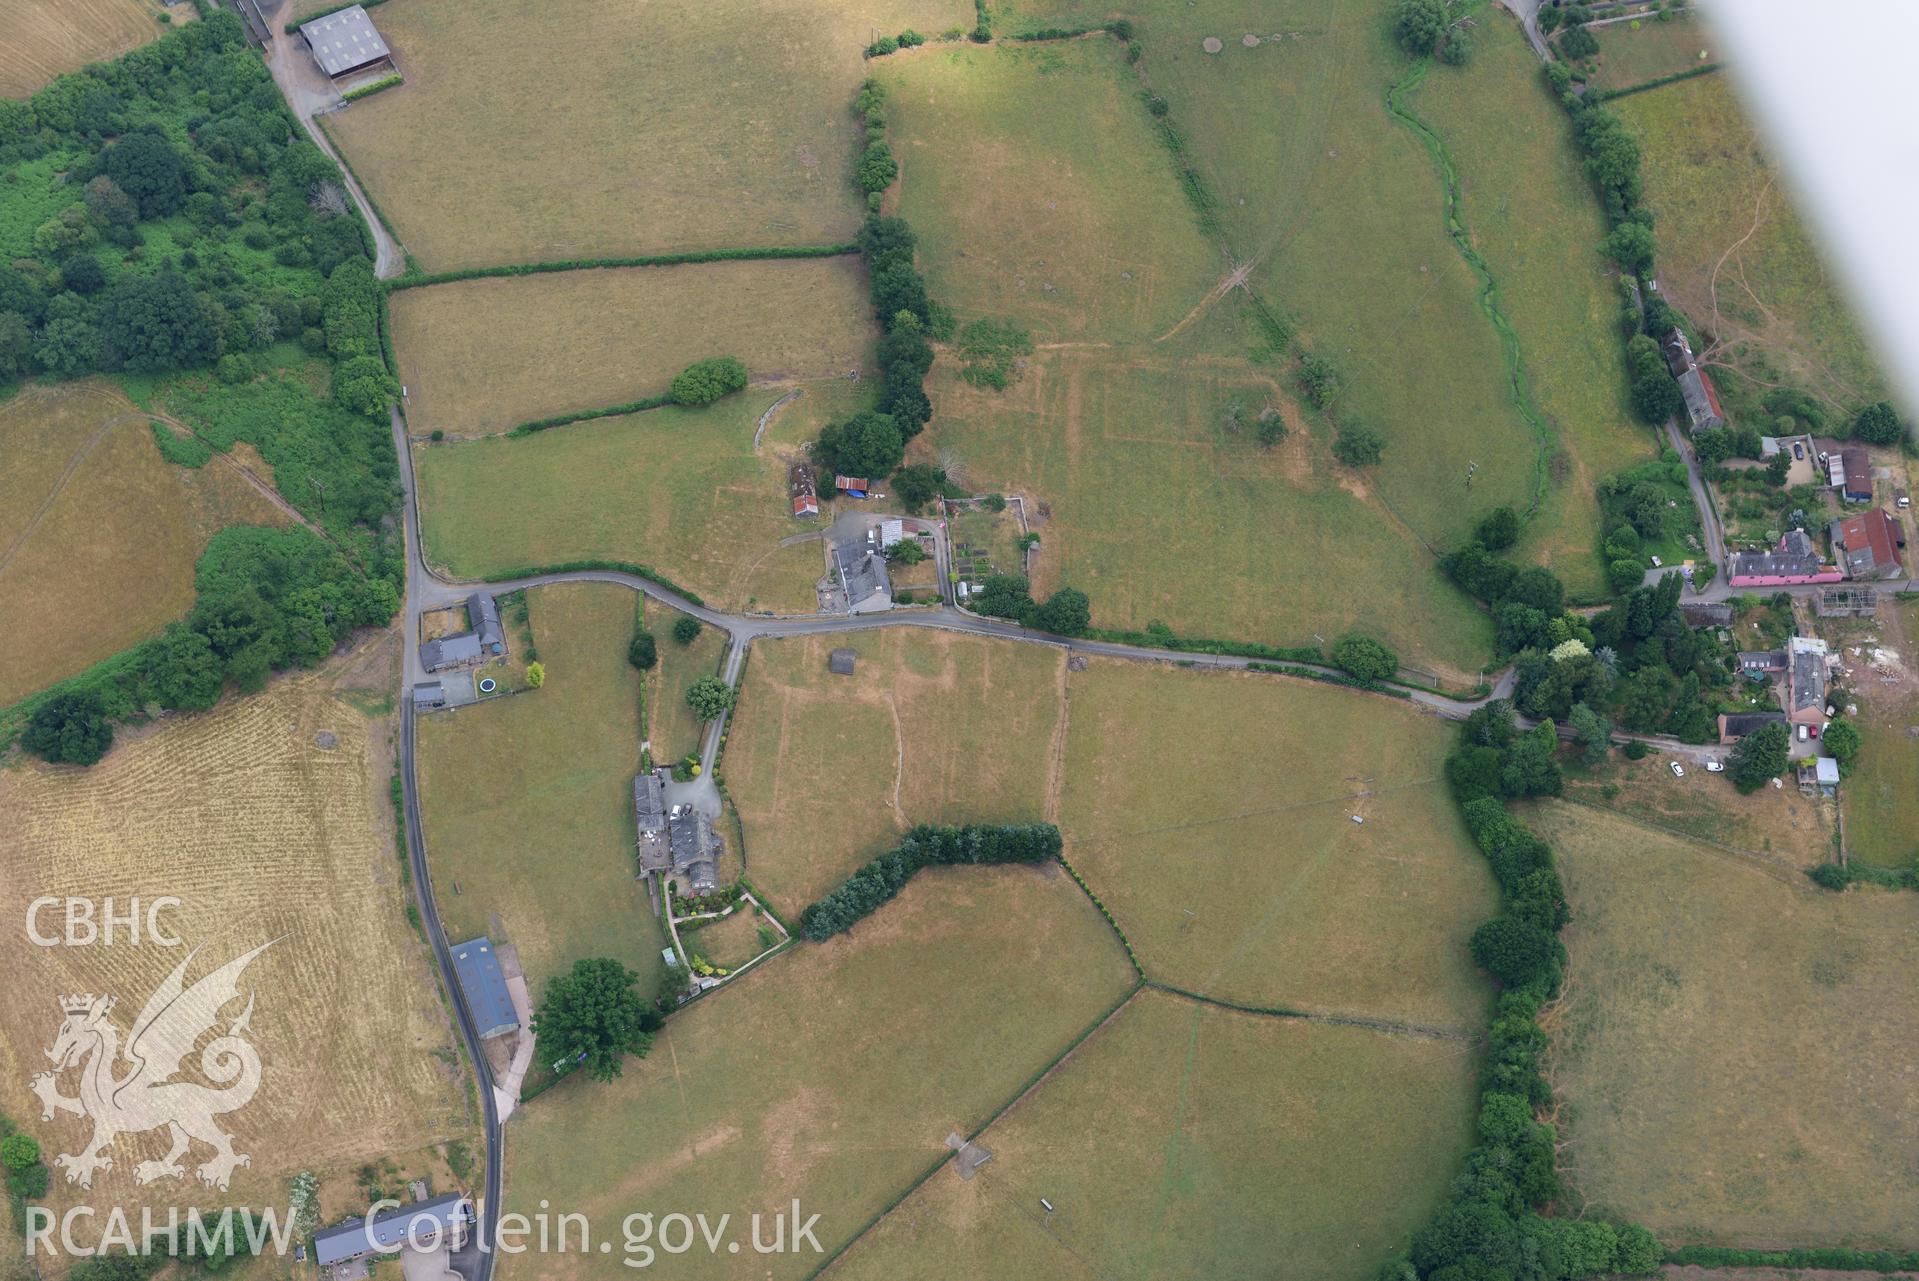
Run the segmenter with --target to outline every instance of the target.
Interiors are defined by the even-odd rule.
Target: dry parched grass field
[[[1394,700],[1261,675],[1177,671],[1096,659],[1070,681],[1061,812],[1067,855],[1117,918],[1152,979],[1234,1002],[1468,1030],[1481,1026],[1490,992],[1467,955],[1467,938],[1497,907],[1492,879],[1461,827],[1441,773],[1452,727]]]
[[[530,590],[529,609],[547,679],[541,689],[419,719],[417,749],[426,843],[439,906],[451,941],[482,934],[516,945],[536,1004],[550,979],[584,957],[613,956],[640,974],[640,991],[651,993],[657,986],[665,935],[637,873],[630,781],[639,764],[639,676],[624,658],[633,622],[633,593],[614,585],[558,584]]]
[[[1084,895],[1059,868],[983,867],[925,870],[873,918],[826,944],[795,949],[671,1019],[645,1061],[629,1061],[619,1082],[551,1094],[517,1118],[506,1209],[535,1214],[539,1201],[587,1215],[598,1233],[614,1234],[624,1215],[640,1210],[732,1215],[732,1232],[748,1240],[747,1215],[763,1213],[763,1240],[771,1240],[771,1215],[797,1197],[823,1248],[832,1251],[940,1156],[949,1131],[970,1132],[1127,991],[1134,979],[1116,939]],[[821,1260],[810,1250],[763,1256],[743,1246],[739,1253],[658,1254],[652,1267],[673,1277],[793,1278],[807,1275]],[[608,1275],[603,1256],[586,1257],[575,1252],[503,1258],[502,1281]]]
[[[0,97],[25,98],[61,74],[119,56],[160,36],[167,28],[157,21],[161,6],[141,0],[0,0]],[[191,5],[183,4],[164,10],[175,23],[193,20],[197,15]]]
[[[1044,45],[936,45],[874,63],[874,75],[888,90],[888,132],[906,174],[897,208],[920,236],[919,260],[932,293],[967,319],[982,314],[1014,317],[1032,328],[1038,340],[1145,339],[1164,333],[1204,299],[1229,268],[1200,232],[1168,154],[1156,141],[1117,42],[1103,39]]]
[[[779,548],[779,540],[821,528],[819,523],[793,519],[787,497],[787,463],[821,423],[865,404],[871,385],[838,379],[805,386],[805,395],[780,410],[758,453],[752,447],[759,416],[783,396],[783,389],[758,388],[696,411],[674,407],[569,425],[522,437],[415,446],[426,552],[454,573],[465,577],[594,557],[645,563],[699,593],[714,607],[809,611],[817,607],[812,587],[824,570],[818,542]]]
[[[165,1131],[118,1139],[90,1194],[56,1179],[49,1205],[123,1206],[137,1219],[139,1205],[285,1205],[285,1179],[300,1169],[338,1169],[468,1134],[467,1083],[426,950],[407,924],[388,782],[393,766],[390,719],[374,721],[329,690],[326,673],[276,683],[271,690],[129,737],[90,770],[27,765],[0,775],[0,972],[7,976],[0,1005],[0,1110],[40,1139],[48,1153],[77,1152],[91,1130],[70,1114],[45,1123],[27,1085],[61,1024],[61,996],[86,992],[119,998],[111,1019],[124,1038],[145,1000],[192,949],[188,983],[251,949],[272,944],[244,973],[241,989],[253,999],[250,1038],[264,1062],[262,1085],[250,1104],[221,1118],[252,1165],[236,1172],[229,1192],[212,1194],[194,1181],[135,1186],[134,1165],[165,1153]],[[28,904],[45,895],[128,902],[176,895],[182,904],[162,917],[185,947],[138,946],[38,947],[24,931]],[[222,1031],[242,1013],[237,1002],[221,1016]],[[195,1054],[182,1079],[203,1081]],[[57,909],[40,922],[58,932]]]
[[[1049,820],[1066,658],[1059,650],[900,627],[848,636],[762,641],[752,648],[740,704],[721,769],[746,829],[750,875],[788,917],[813,902],[915,823]],[[828,674],[828,654],[843,644],[859,654],[854,677]]]
[[[663,395],[673,376],[696,359],[731,354],[744,361],[756,383],[827,378],[870,367],[873,336],[864,272],[856,255],[837,258],[581,271],[523,277],[485,278],[397,292],[391,304],[395,344],[408,394],[408,423],[414,434],[474,435],[506,430],[524,421]]]
[[[1659,212],[1660,285],[1711,340],[1700,352],[1703,362],[1745,375],[1759,390],[1783,382],[1823,398],[1836,415],[1884,397],[1885,386],[1864,337],[1791,205],[1786,188],[1761,151],[1755,128],[1741,111],[1731,80],[1711,74],[1619,99],[1611,106],[1639,138],[1647,202]]]
[[[160,456],[145,414],[105,382],[85,382],[23,390],[0,406],[0,451],[8,461],[0,470],[0,626],[9,637],[7,661],[0,669],[0,705],[6,705],[145,639],[186,613],[194,600],[193,563],[215,531],[230,524],[283,525],[285,517],[218,454],[199,470],[172,465]]]
[[[648,601],[643,606],[646,628],[654,634],[660,661],[645,677],[647,708],[645,728],[655,762],[668,765],[701,748],[704,726],[685,701],[686,690],[699,678],[717,675],[727,647],[727,635],[718,628],[702,625],[701,631],[690,645],[681,645],[672,635],[673,626],[683,615],[663,605]]]
[[[531,9],[505,0],[394,0],[376,18],[407,79],[407,86],[355,104],[328,123],[408,248],[428,269],[739,246],[836,243],[851,238],[862,212],[850,179],[860,133],[849,102],[866,72],[861,53],[876,31],[937,31],[974,20],[962,0],[871,0],[860,7],[789,0],[669,0],[638,6],[559,0]]]
[[[993,1277],[1211,1278],[1268,1275],[1274,1260],[1285,1259],[1284,1276],[1312,1281],[1346,1281],[1369,1274],[1427,1220],[1471,1135],[1473,1054],[1466,1044],[1229,1012],[1148,990],[1139,994],[1032,1094],[988,1128],[980,1140],[995,1156],[968,1182],[942,1169],[838,1262],[829,1275],[851,1281],[886,1278]]]
[[[1822,1246],[1910,1249],[1919,1245],[1919,1192],[1912,1177],[1912,1153],[1919,1148],[1919,1081],[1911,1071],[1912,1046],[1919,1041],[1919,971],[1915,968],[1919,899],[1908,892],[1861,889],[1840,896],[1816,889],[1800,872],[1725,855],[1686,840],[1658,836],[1595,811],[1554,803],[1529,812],[1527,822],[1556,847],[1574,918],[1563,937],[1571,956],[1567,991],[1548,1026],[1553,1035],[1563,1174],[1590,1212],[1641,1222],[1667,1241],[1771,1247]]]
[[[972,389],[941,363],[930,380],[938,413],[916,456],[958,462],[975,489],[1015,488],[1049,505],[1034,566],[1035,586],[1044,593],[1066,584],[1088,592],[1098,626],[1138,628],[1158,619],[1183,634],[1300,645],[1358,628],[1386,640],[1409,662],[1466,681],[1482,662],[1491,640],[1486,616],[1438,573],[1423,545],[1377,499],[1368,480],[1336,466],[1325,429],[1302,422],[1273,368],[1153,352],[1133,358],[1104,351],[1043,352],[1019,383],[1004,393]],[[1255,419],[1268,405],[1287,417],[1291,433],[1270,449],[1251,438]],[[1225,425],[1234,406],[1241,411],[1237,432]]]

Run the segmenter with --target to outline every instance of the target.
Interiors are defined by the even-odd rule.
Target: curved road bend
[[[418,657],[418,616],[421,611],[459,603],[479,586],[498,593],[562,582],[605,582],[627,587],[728,633],[730,646],[723,671],[729,683],[737,683],[750,644],[756,639],[858,632],[885,628],[918,627],[1055,647],[1072,653],[1134,661],[1188,664],[1195,667],[1243,670],[1258,659],[1178,651],[1035,632],[1013,622],[978,616],[951,606],[867,615],[775,616],[725,613],[695,603],[649,579],[612,569],[549,573],[490,583],[446,579],[424,561],[412,456],[403,420],[396,405],[390,415],[403,493],[407,567],[403,619],[405,686],[401,693],[402,721],[401,760],[406,833],[422,914],[479,1081],[488,1134],[485,1203],[489,1222],[498,1214],[503,1181],[502,1132],[489,1069],[460,993],[435,905],[419,814],[411,685],[426,677]],[[1410,701],[1448,719],[1461,720],[1490,699],[1511,697],[1515,673],[1509,666],[1485,698],[1462,700],[1410,689]],[[1695,747],[1646,736],[1660,750],[1700,762],[1724,755],[1715,745]],[[728,717],[711,722],[703,749],[704,774],[709,779]],[[479,1274],[467,1281],[490,1281],[494,1254],[483,1252]],[[1290,665],[1338,676],[1338,670],[1327,665],[1300,663]],[[1701,505],[1710,537],[1717,530],[1708,506]]]

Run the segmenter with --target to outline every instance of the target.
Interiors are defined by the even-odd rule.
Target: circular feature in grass
[[[483,694],[489,694],[493,692],[497,689],[497,683],[495,679],[491,677],[482,677],[478,683],[479,692]]]
[[[1209,36],[1203,40],[1202,47],[1208,54],[1219,54],[1223,49],[1223,43],[1219,38]]]

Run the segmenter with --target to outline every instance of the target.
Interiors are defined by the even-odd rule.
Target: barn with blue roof
[[[517,1030],[519,1023],[496,951],[488,938],[482,937],[450,948],[465,1003],[481,1039]]]

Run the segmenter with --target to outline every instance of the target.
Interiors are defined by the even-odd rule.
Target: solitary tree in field
[[[687,690],[686,701],[702,721],[710,721],[719,717],[732,709],[737,703],[738,690],[716,677],[708,676],[695,681]]]
[[[672,635],[676,642],[682,645],[690,645],[699,635],[701,628],[699,620],[689,615],[683,615],[673,624]]]
[[[696,407],[707,405],[724,396],[744,389],[748,381],[748,372],[745,365],[735,357],[725,356],[705,359],[690,365],[672,380],[669,393],[675,403],[683,406]]]
[[[543,1058],[582,1065],[596,1080],[609,1081],[621,1076],[624,1055],[644,1056],[650,1048],[651,1034],[662,1022],[635,991],[636,973],[610,957],[577,960],[568,974],[552,980],[531,1027],[540,1042]]]
[[[1408,53],[1420,58],[1433,53],[1447,25],[1443,0],[1399,0],[1393,19],[1394,33]]]

